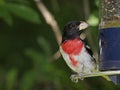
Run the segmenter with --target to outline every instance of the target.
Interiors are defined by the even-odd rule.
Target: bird
[[[60,52],[66,63],[72,70],[73,71],[81,76],[81,80],[82,78],[82,74],[90,74],[96,71],[97,71],[97,61],[96,61],[90,48],[85,42],[85,40],[80,37],[82,34],[88,27],[89,26],[86,22],[82,21],[73,21],[69,22],[65,25],[62,36],[62,40],[60,46]]]

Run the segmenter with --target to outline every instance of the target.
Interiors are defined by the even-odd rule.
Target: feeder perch
[[[120,70],[116,70],[114,71],[107,71],[97,72],[89,74],[81,74],[83,75],[79,74],[74,74],[70,76],[72,77],[70,77],[73,82],[77,83],[79,79],[82,80],[84,80],[86,78],[93,77],[104,76],[115,75],[119,75],[120,74]]]

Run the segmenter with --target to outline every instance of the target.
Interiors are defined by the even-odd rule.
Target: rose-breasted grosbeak
[[[78,82],[78,77],[76,78],[76,76],[80,76],[79,77],[81,79],[83,79],[82,75],[96,73],[94,72],[99,72],[98,69],[98,64],[96,62],[95,57],[94,59],[93,54],[88,45],[85,44],[84,39],[83,39],[80,37],[84,31],[88,26],[88,24],[82,21],[71,21],[73,22],[69,22],[64,28],[63,34],[62,37],[62,41],[60,47],[60,51],[64,59],[67,64],[73,71],[77,73],[77,75],[73,75],[72,75],[71,79],[75,82]],[[107,76],[101,76],[104,78],[109,81],[110,81],[109,77]]]
[[[88,46],[88,45],[85,44],[84,40],[82,40],[80,36],[83,32],[85,28],[86,29],[88,26],[88,24],[82,21],[71,21],[73,22],[69,22],[64,28],[63,34],[62,37],[62,42],[60,46],[60,51],[65,61],[70,68],[75,72],[81,75],[84,74],[90,74],[96,70],[97,65],[95,60],[92,54],[92,52]]]

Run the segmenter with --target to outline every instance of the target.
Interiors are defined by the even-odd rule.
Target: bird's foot
[[[70,76],[70,78],[73,82],[78,83],[79,78],[80,80],[84,80],[84,78],[82,74],[80,73],[78,74],[74,74]]]

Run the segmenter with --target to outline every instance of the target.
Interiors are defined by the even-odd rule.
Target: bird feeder
[[[99,52],[100,50],[99,56],[100,54],[99,59],[99,70],[102,71],[114,71],[113,74],[108,74],[113,76],[110,76],[111,80],[116,84],[120,83],[120,77],[119,73],[120,69],[120,0],[99,0],[101,1],[100,4],[100,22],[99,29],[100,27],[99,36],[99,45],[100,47]],[[115,74],[118,73],[118,75]]]
[[[71,77],[72,81],[77,82],[78,82],[78,78],[79,79],[83,80],[83,78],[94,77],[108,75],[106,76],[110,76],[110,79],[116,84],[120,83],[120,0],[99,0],[100,2],[100,16],[99,33],[99,53],[98,72],[96,72],[89,74],[83,74],[81,77],[79,74],[71,75]]]

